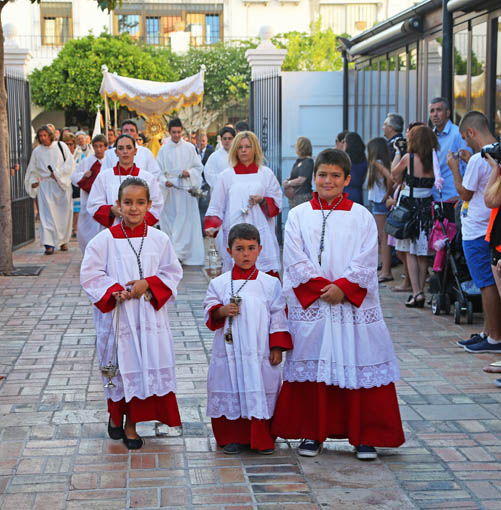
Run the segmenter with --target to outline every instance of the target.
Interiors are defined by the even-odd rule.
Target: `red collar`
[[[143,236],[144,228],[144,224],[141,224],[133,230],[126,226],[124,226],[126,234],[130,238],[135,238]],[[114,239],[125,239],[126,237],[123,232],[122,228],[121,223],[108,228],[109,229]],[[146,226],[146,232],[145,237],[148,233],[148,226]]]
[[[132,167],[128,169],[125,169],[119,165],[119,163],[118,162],[114,168],[113,167],[114,173],[115,175],[130,176],[128,175],[137,177],[139,174],[139,168],[133,163]]]
[[[346,192],[343,193],[343,198],[339,204],[336,208],[336,210],[345,211],[350,211],[353,205],[353,201],[349,200]],[[313,192],[313,198],[310,202],[313,210],[321,210],[320,204],[318,198],[318,192]],[[335,200],[329,205],[325,200],[321,199],[323,209],[328,210],[332,209],[335,204],[337,203],[337,199]]]
[[[248,269],[249,270],[244,270],[239,267],[235,265],[232,270],[232,276],[233,280],[243,280],[247,279],[254,270],[255,269],[255,265]],[[256,280],[259,272],[260,271],[256,271],[250,280]]]
[[[247,166],[240,162],[238,162],[236,166],[235,165],[234,170],[237,175],[242,174],[252,174],[257,173],[259,169],[257,165],[254,162]]]

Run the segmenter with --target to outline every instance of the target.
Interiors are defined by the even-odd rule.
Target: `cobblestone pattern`
[[[173,429],[161,437],[155,437],[153,423],[138,426],[147,443],[139,452],[129,453],[121,443],[109,440],[105,434],[107,415],[95,355],[91,309],[78,281],[80,254],[74,242],[70,251],[45,258],[34,244],[16,252],[16,264],[45,264],[45,268],[39,277],[0,278],[0,374],[7,376],[0,383],[0,509],[5,510],[52,510],[194,508],[245,510],[384,509],[501,509],[501,392],[493,386],[493,378],[480,370],[494,355],[471,355],[454,345],[457,339],[481,328],[481,317],[477,315],[474,327],[455,326],[450,316],[433,317],[430,310],[405,310],[402,296],[382,286],[381,295],[386,319],[392,333],[403,374],[398,389],[408,442],[399,450],[382,450],[378,461],[365,463],[356,460],[347,441],[328,441],[322,454],[312,460],[297,457],[295,443],[279,442],[274,456],[263,457],[250,452],[229,458],[216,447],[205,412],[207,367],[213,334],[204,327],[201,307],[207,283],[200,269],[186,269],[177,302],[169,309],[177,359],[178,397],[183,425],[183,436]]]

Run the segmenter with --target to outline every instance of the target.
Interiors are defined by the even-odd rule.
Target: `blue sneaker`
[[[471,334],[470,338],[457,341],[456,344],[461,347],[464,347],[473,345],[480,342],[481,341],[485,338],[487,338],[481,333],[473,333],[475,334]]]
[[[469,346],[465,346],[464,348],[467,352],[474,353],[501,353],[501,343],[494,344],[490,344],[487,339],[488,338],[484,338],[479,342]]]

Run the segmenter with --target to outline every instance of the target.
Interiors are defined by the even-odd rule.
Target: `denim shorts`
[[[386,201],[378,202],[370,201],[372,212],[375,215],[385,215],[387,216],[390,212],[388,207],[386,207]]]
[[[482,237],[472,240],[463,240],[463,248],[468,268],[470,272],[473,281],[478,288],[481,289],[495,284],[495,282],[491,267],[491,256],[489,244],[484,237]]]

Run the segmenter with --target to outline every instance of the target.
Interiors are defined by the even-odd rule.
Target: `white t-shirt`
[[[368,190],[368,199],[376,203],[381,203],[385,199],[387,192],[386,182],[383,176],[378,172],[376,172],[376,177],[374,180],[374,184],[372,188]],[[381,160],[377,161],[382,164]]]
[[[491,171],[490,166],[486,160],[482,158],[480,153],[476,153],[469,159],[462,182],[463,187],[468,190],[474,192],[470,201],[463,203],[461,214],[462,228],[462,236],[464,240],[473,240],[486,235],[488,225],[491,211],[484,203],[484,193]]]

